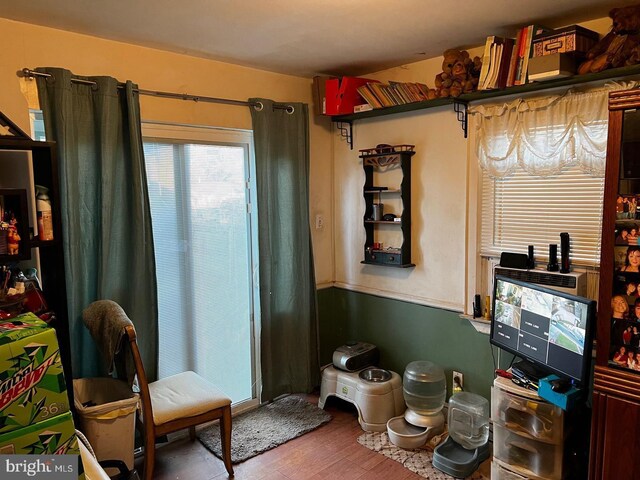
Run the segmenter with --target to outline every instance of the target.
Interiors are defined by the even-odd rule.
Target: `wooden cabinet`
[[[12,188],[27,190],[30,230],[37,231],[35,213],[35,185],[40,185],[47,188],[52,207],[53,240],[41,240],[36,236],[31,237],[27,232],[27,245],[31,250],[30,258],[21,260],[18,264],[21,268],[36,266],[42,283],[43,292],[50,310],[55,313],[55,318],[51,323],[57,334],[69,395],[72,396],[70,348],[62,228],[58,168],[55,143],[34,141],[5,116],[0,111],[0,188]],[[4,264],[12,264],[17,262],[5,258]]]
[[[615,480],[619,479],[640,480],[640,434],[640,398],[637,394],[637,384],[631,388],[636,390],[636,394],[630,396],[620,392],[619,385],[620,379],[617,375],[609,376],[605,370],[600,373],[601,378],[593,394],[593,406],[592,439],[589,474],[590,479],[596,480],[607,479]],[[610,382],[611,387],[605,386]]]
[[[640,113],[640,89],[610,92],[609,107],[609,128],[604,198],[597,332],[597,354],[594,379],[589,476],[590,480],[640,479],[640,371],[635,359],[640,353],[640,336],[633,332],[640,331],[640,320],[636,317],[635,299],[640,297],[625,290],[630,283],[640,284],[640,273],[635,251],[640,259],[640,246],[635,238],[640,221],[640,209],[633,204],[640,200],[640,170]]]
[[[365,201],[364,226],[366,234],[364,249],[364,260],[360,263],[403,268],[416,266],[411,261],[411,157],[415,154],[413,145],[397,145],[395,146],[381,146],[360,151],[365,177],[363,192]]]

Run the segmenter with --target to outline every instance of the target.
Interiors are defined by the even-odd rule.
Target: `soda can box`
[[[0,454],[23,455],[56,455],[71,454],[76,455],[80,454],[73,418],[70,412],[62,414],[11,432],[0,434]]]
[[[5,459],[9,458],[14,464],[6,476],[10,478],[15,478],[10,474],[15,474],[17,478],[24,478],[17,473],[26,471],[27,467],[37,467],[38,475],[34,478],[71,479],[85,480],[84,470],[80,457],[79,446],[72,415],[69,411],[64,414],[49,418],[41,422],[8,433],[0,434],[0,457]],[[58,455],[70,455],[74,457],[66,457],[64,461],[57,461],[52,457]]]
[[[57,338],[54,330],[31,313],[0,322],[0,435],[34,424],[69,411],[69,405]]]

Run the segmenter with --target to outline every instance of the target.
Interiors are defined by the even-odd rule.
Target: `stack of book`
[[[507,85],[511,61],[515,43],[513,39],[494,36],[489,36],[486,40],[478,86],[478,90],[485,90],[501,88],[505,88]]]
[[[406,104],[428,100],[428,89],[427,85],[421,83],[401,82],[389,82],[388,84],[380,83],[368,83],[357,88],[358,92],[371,108],[380,108]]]
[[[492,36],[487,37],[483,57],[483,62],[478,85],[479,90],[499,89],[517,85],[527,84],[527,76],[529,59],[532,54],[532,45],[534,36],[551,30],[538,25],[530,25],[519,30],[515,39]]]

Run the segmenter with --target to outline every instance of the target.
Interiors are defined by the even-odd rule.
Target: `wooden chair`
[[[145,372],[138,347],[135,328],[131,324],[124,327],[129,342],[139,386],[143,414],[137,418],[138,426],[144,437],[144,480],[152,480],[155,460],[155,442],[157,438],[173,432],[188,428],[191,440],[195,440],[195,426],[215,420],[220,420],[220,429],[223,461],[229,476],[233,478],[233,470],[231,462],[231,432],[232,428],[231,399],[202,377],[193,372],[189,371],[156,381],[149,384]]]

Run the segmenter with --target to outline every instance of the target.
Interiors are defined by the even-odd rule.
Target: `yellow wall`
[[[318,212],[326,216],[323,230],[312,229],[315,256],[324,260],[316,263],[316,277],[319,284],[331,282],[333,273],[332,262],[332,222],[330,217],[331,167],[331,145],[328,120],[313,118],[311,83],[310,79],[272,73],[194,57],[166,52],[23,23],[0,19],[3,44],[0,50],[0,110],[25,130],[29,131],[28,104],[20,92],[19,78],[15,75],[18,70],[43,66],[63,67],[79,75],[109,75],[122,80],[132,80],[143,89],[164,91],[243,100],[253,97],[264,97],[279,101],[296,101],[308,103],[310,107],[311,164],[310,195],[312,220]],[[251,121],[248,108],[141,96],[141,112],[143,120],[250,129]]]

